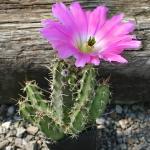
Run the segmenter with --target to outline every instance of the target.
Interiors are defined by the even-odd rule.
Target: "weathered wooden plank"
[[[18,83],[23,81],[25,77],[38,80],[41,85],[45,86],[47,82],[41,82],[43,76],[47,76],[47,70],[43,66],[49,64],[50,59],[53,55],[51,49],[52,49],[45,39],[44,41],[39,33],[40,23],[41,19],[46,18],[52,17],[50,8],[52,4],[56,2],[56,0],[43,0],[45,1],[37,0],[0,0],[0,98],[1,102],[8,101],[9,98],[16,98],[20,87]],[[129,64],[125,65],[116,65],[104,63],[100,66],[100,71],[107,76],[108,74],[112,74],[111,82],[112,82],[113,95],[114,99],[119,100],[129,101],[138,100],[142,100],[144,101],[149,100],[150,92],[150,24],[150,1],[148,0],[107,0],[79,0],[85,9],[94,9],[97,5],[104,4],[110,8],[111,15],[121,11],[126,13],[126,20],[134,20],[137,24],[137,28],[135,32],[138,39],[142,40],[143,45],[141,49],[133,52],[129,52],[126,54],[129,60]],[[64,0],[65,4],[69,4],[72,0]]]

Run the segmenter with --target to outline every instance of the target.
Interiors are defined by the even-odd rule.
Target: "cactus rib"
[[[102,84],[98,86],[96,91],[95,98],[94,98],[92,103],[91,106],[89,114],[89,120],[91,121],[95,121],[96,119],[97,118],[102,115],[103,111],[105,110],[106,106],[108,103],[110,99],[110,96],[109,85],[105,83]]]
[[[72,130],[73,134],[75,133],[75,134],[82,130],[87,122],[88,115],[89,109],[88,109],[91,102],[91,98],[93,90],[94,79],[95,73],[94,69],[89,66],[88,67],[84,69],[82,78],[80,82],[81,85],[79,90],[78,93],[77,97],[75,101],[74,106],[71,111],[70,114],[70,122],[68,128]]]
[[[53,63],[53,66],[51,70],[52,74],[52,79],[50,87],[52,91],[51,92],[50,99],[51,97],[51,108],[53,111],[54,115],[59,121],[62,125],[63,115],[63,95],[62,90],[64,85],[63,84],[63,76],[62,76],[60,71],[62,70],[64,64],[61,62],[57,61],[57,63],[56,61],[54,65]]]

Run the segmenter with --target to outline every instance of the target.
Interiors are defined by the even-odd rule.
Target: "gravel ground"
[[[142,104],[138,104],[138,105],[111,105],[105,113],[102,118],[97,119],[98,129],[98,136],[97,140],[98,150],[150,150],[150,106]]]
[[[96,120],[97,124],[98,131],[97,144],[98,150],[150,150],[150,106],[142,104],[136,105],[110,105],[102,117]],[[16,106],[11,106],[1,105],[0,108],[0,150],[48,150],[46,143],[50,142],[38,129],[38,128],[28,123],[23,121],[19,115],[18,115],[16,110]]]

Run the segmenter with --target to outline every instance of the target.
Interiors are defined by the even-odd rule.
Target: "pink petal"
[[[119,24],[119,25],[115,27],[111,34],[116,35],[114,36],[120,35],[127,34],[134,31],[135,27],[135,22],[131,21],[128,22]]]
[[[71,42],[72,41],[71,32],[70,32],[62,25],[60,23],[49,20],[45,20],[41,23],[43,23],[45,27],[40,30],[40,31],[44,38],[45,38],[50,42],[57,40],[59,41],[63,41],[67,43],[67,42]]]
[[[104,50],[101,51],[103,52],[98,52],[103,55],[104,52],[104,54],[107,53],[120,54],[125,50],[133,50],[139,48],[140,48],[141,44],[141,42],[140,41],[133,40],[126,42],[126,41],[118,43],[113,43],[112,45],[108,45],[106,49]]]
[[[88,63],[90,60],[90,56],[85,54],[80,53],[80,55],[79,53],[76,57],[76,62],[75,63],[76,67],[84,67],[86,63]]]
[[[52,8],[52,12],[55,17],[61,22],[66,25],[73,23],[72,22],[72,18],[70,13],[67,7],[62,3],[57,3],[53,5]]]
[[[63,59],[67,58],[75,54],[77,50],[71,45],[67,44],[62,44],[64,43],[57,45],[56,48],[58,52],[59,57]]]
[[[52,21],[49,19],[43,19],[41,22],[42,26],[45,27],[49,25]]]
[[[127,63],[128,61],[126,59],[119,55],[110,53],[106,53],[102,55],[102,58],[105,60],[110,62],[115,61],[121,63]]]
[[[88,18],[88,35],[91,36],[95,34],[98,28],[99,28],[105,23],[107,16],[108,8],[104,6],[100,6],[98,7],[91,12],[87,14]]]
[[[70,5],[70,10],[73,16],[73,19],[75,23],[75,25],[77,28],[77,32],[79,32],[79,35],[82,41],[85,41],[87,39],[88,25],[87,17],[85,11],[83,10],[78,2],[75,2]],[[73,23],[72,25],[74,26]]]
[[[99,65],[100,63],[100,61],[98,57],[91,57],[90,63],[94,64],[95,65]]]
[[[140,47],[141,45],[141,41],[133,40],[131,41],[124,41],[117,44],[116,43],[116,47],[121,47],[125,49],[135,49]]]
[[[99,42],[96,43],[94,47],[95,47],[96,50],[106,49],[110,49],[109,50],[113,48],[114,47],[115,47],[121,43],[133,41],[131,40],[135,39],[135,36],[133,35],[123,35],[114,37],[114,36],[109,35],[109,36],[106,37],[108,38],[103,39]]]
[[[120,23],[121,23],[121,22],[123,18],[124,14],[118,14],[120,15],[113,16],[110,20],[106,21],[106,22],[103,26],[103,27],[99,29],[95,35],[97,42],[98,42],[107,36],[109,33],[110,32],[112,31],[114,27]]]

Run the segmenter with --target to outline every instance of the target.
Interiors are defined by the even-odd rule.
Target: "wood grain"
[[[19,91],[20,86],[19,83],[21,83],[26,79],[36,79],[42,87],[46,86],[46,82],[42,80],[43,76],[47,76],[47,70],[44,65],[48,65],[53,55],[52,49],[45,39],[44,41],[38,32],[41,27],[40,21],[45,18],[52,18],[51,11],[51,5],[57,1],[55,0],[0,0],[0,103],[15,102],[9,99],[12,98],[17,98]],[[113,95],[113,99],[119,101],[124,102],[145,101],[149,101],[150,93],[150,1],[148,0],[106,0],[81,0],[79,1],[85,9],[92,9],[99,5],[104,4],[110,8],[110,16],[119,12],[124,12],[126,16],[126,20],[134,20],[137,25],[135,33],[138,39],[142,40],[142,48],[136,51],[132,52],[127,52],[126,55],[129,61],[129,63],[125,65],[102,63],[99,68],[101,74],[107,76],[111,73],[111,80]],[[67,0],[62,2],[65,2],[68,6],[71,1]],[[58,2],[63,0],[57,0]]]

